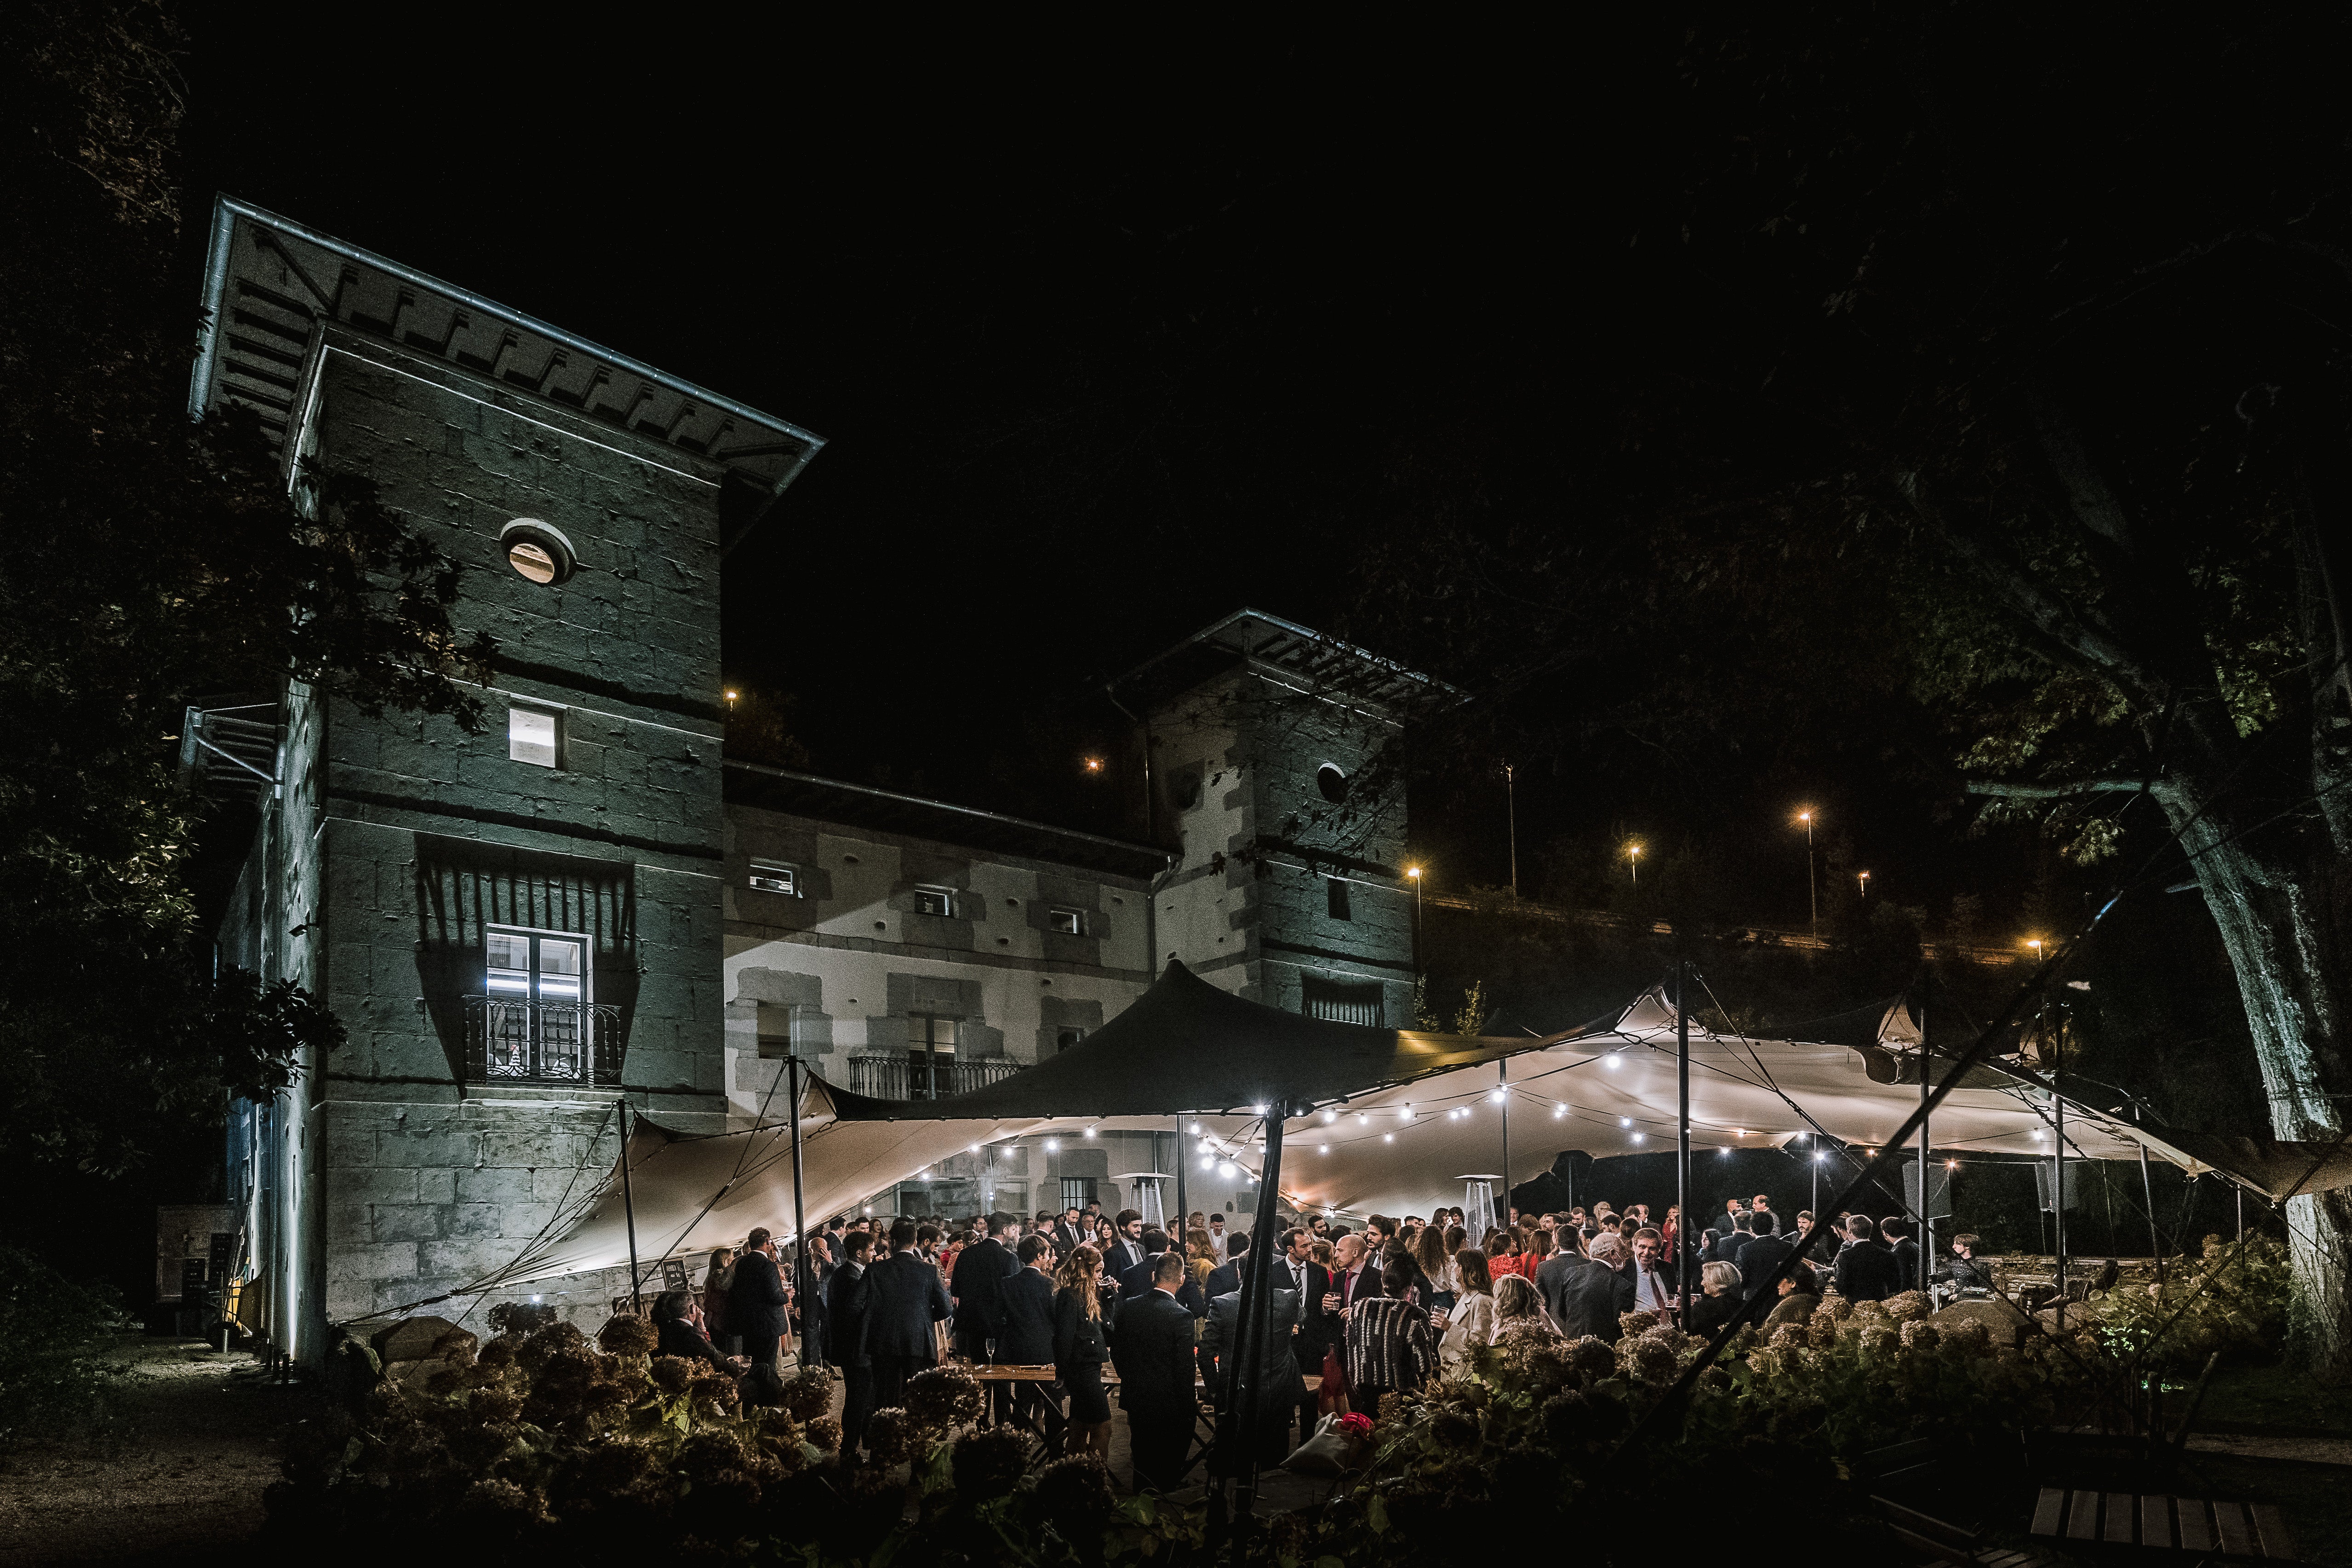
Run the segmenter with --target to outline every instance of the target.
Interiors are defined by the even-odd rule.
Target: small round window
[[[509,564],[518,574],[538,584],[555,584],[565,581],[576,569],[576,558],[568,540],[561,531],[536,519],[518,519],[507,524],[501,532],[501,543]]]
[[[1349,782],[1345,773],[1337,765],[1327,763],[1319,768],[1317,776],[1317,784],[1319,792],[1326,800],[1334,804],[1343,803],[1349,794]]]

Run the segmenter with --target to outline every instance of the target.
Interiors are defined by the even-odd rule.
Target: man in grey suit
[[[1621,1337],[1620,1314],[1632,1310],[1635,1294],[1633,1277],[1601,1262],[1566,1251],[1556,1254],[1538,1269],[1534,1282],[1554,1321],[1571,1340],[1589,1334],[1612,1344]]]

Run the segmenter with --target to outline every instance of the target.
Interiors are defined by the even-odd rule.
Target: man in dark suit
[[[1568,1252],[1558,1253],[1538,1269],[1535,1283],[1555,1321],[1571,1340],[1589,1334],[1613,1344],[1622,1335],[1620,1315],[1632,1310],[1635,1286],[1631,1275],[1605,1263]]]
[[[1743,1300],[1754,1300],[1783,1261],[1795,1249],[1794,1241],[1773,1235],[1756,1235],[1741,1248],[1737,1265],[1741,1272]]]
[[[1278,1464],[1287,1452],[1292,1413],[1307,1394],[1292,1346],[1301,1301],[1297,1291],[1277,1282],[1283,1278],[1277,1271],[1273,1284],[1267,1340],[1257,1358],[1258,1417],[1254,1435],[1243,1436],[1262,1463]],[[1199,1353],[1203,1384],[1211,1399],[1222,1406],[1229,1397],[1239,1399],[1239,1391],[1231,1384],[1240,1337],[1243,1293],[1237,1289],[1213,1297],[1202,1332]]]
[[[1143,1262],[1147,1253],[1144,1244],[1144,1229],[1139,1211],[1126,1208],[1118,1213],[1113,1224],[1118,1237],[1112,1245],[1104,1265],[1106,1276],[1123,1281],[1128,1272]]]
[[[1875,1238],[1875,1227],[1866,1215],[1854,1215],[1847,1222],[1848,1243],[1838,1255],[1834,1266],[1834,1279],[1839,1293],[1850,1300],[1883,1300],[1903,1289],[1896,1278],[1897,1267],[1893,1250]]]
[[[873,1239],[869,1232],[857,1231],[842,1237],[843,1257],[828,1283],[826,1309],[832,1331],[830,1348],[833,1360],[844,1373],[843,1454],[851,1457],[862,1444],[866,1421],[876,1408],[873,1364],[866,1342],[870,1294],[867,1283]]]
[[[780,1342],[785,1331],[787,1298],[777,1262],[771,1231],[759,1226],[749,1232],[745,1252],[739,1258],[728,1295],[730,1332],[741,1334],[746,1357],[751,1367],[775,1367]]]
[[[906,1379],[914,1373],[937,1363],[937,1345],[932,1325],[950,1318],[953,1308],[937,1268],[916,1249],[917,1228],[913,1221],[902,1218],[893,1223],[889,1234],[891,1256],[868,1270],[866,1279],[869,1294],[865,1339],[873,1367],[877,1407],[902,1405]]]
[[[1057,1254],[1066,1258],[1077,1247],[1088,1241],[1091,1236],[1082,1229],[1082,1212],[1076,1205],[1067,1208],[1050,1234]]]
[[[998,1363],[1013,1366],[1049,1365],[1055,1361],[1054,1285],[1049,1275],[1055,1257],[1049,1239],[1042,1235],[1031,1235],[1018,1242],[1019,1270],[1003,1285],[1000,1305],[1004,1323],[999,1339]],[[1024,1421],[1034,1414],[1048,1454],[1060,1452],[1065,1424],[1057,1392],[1052,1384],[1025,1382],[996,1385],[1013,1389],[1014,1415]]]
[[[1136,1262],[1126,1267],[1118,1276],[1120,1300],[1125,1301],[1138,1299],[1153,1289],[1156,1273],[1156,1258],[1171,1250],[1171,1239],[1165,1233],[1157,1229],[1141,1230],[1139,1245],[1142,1250],[1142,1257]],[[1114,1247],[1115,1254],[1122,1249]]]
[[[1920,1249],[1918,1243],[1909,1237],[1907,1223],[1900,1216],[1889,1216],[1881,1223],[1882,1238],[1893,1253],[1895,1265],[1895,1291],[1918,1289],[1919,1281]]]
[[[1128,1413],[1136,1489],[1172,1490],[1181,1482],[1196,1416],[1193,1316],[1175,1298],[1185,1271],[1181,1256],[1165,1251],[1154,1261],[1151,1288],[1137,1300],[1122,1302],[1115,1320],[1111,1345],[1114,1363],[1121,1381],[1121,1404]]]
[[[1019,1225],[1012,1215],[998,1213],[987,1216],[988,1237],[963,1248],[955,1260],[950,1289],[955,1310],[955,1350],[970,1361],[985,1362],[987,1339],[1000,1337],[1003,1321],[1000,1299],[1003,1284],[1019,1269],[1013,1248]]]
[[[1295,1226],[1282,1233],[1277,1258],[1278,1278],[1298,1299],[1297,1331],[1288,1340],[1301,1377],[1321,1374],[1326,1352],[1331,1342],[1321,1302],[1332,1288],[1331,1272],[1313,1260],[1311,1232]],[[1300,1440],[1312,1435],[1318,1417],[1318,1399],[1301,1384],[1298,1406]]]
[[[1243,1276],[1243,1260],[1249,1253],[1250,1239],[1246,1233],[1234,1232],[1226,1238],[1227,1257],[1225,1262],[1212,1271],[1205,1283],[1205,1292],[1213,1306],[1214,1299],[1240,1289]]]
[[[1733,1217],[1733,1232],[1720,1239],[1717,1245],[1716,1260],[1727,1262],[1742,1268],[1744,1278],[1745,1267],[1740,1257],[1754,1239],[1752,1215],[1743,1210]]]

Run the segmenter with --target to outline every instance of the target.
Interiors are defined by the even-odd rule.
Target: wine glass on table
[[[996,1337],[991,1336],[983,1339],[983,1343],[988,1363],[992,1367],[999,1342]]]

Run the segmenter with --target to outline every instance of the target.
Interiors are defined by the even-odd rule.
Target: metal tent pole
[[[1512,1183],[1509,1150],[1508,1118],[1511,1096],[1507,1076],[1507,1061],[1497,1061],[1498,1081],[1502,1089],[1501,1110],[1501,1142],[1504,1225],[1509,1225],[1514,1212],[1511,1195]]]
[[[1930,1190],[1931,1149],[1929,1121],[1929,1098],[1932,1091],[1929,1037],[1929,1001],[1932,990],[1932,971],[1923,971],[1919,1013],[1920,1124],[1918,1138],[1918,1220],[1920,1230],[1916,1289],[1924,1294],[1928,1291],[1933,1246],[1932,1205]]]
[[[1682,1217],[1676,1232],[1676,1270],[1679,1321],[1686,1326],[1690,1320],[1690,1243],[1696,1227],[1690,1197],[1691,1152],[1690,1049],[1686,1004],[1689,964],[1686,960],[1678,963],[1676,977],[1678,1093],[1677,1164],[1676,1171],[1677,1204]]]
[[[630,1136],[628,1108],[624,1096],[619,1104],[622,1181],[632,1281],[631,1300],[634,1310],[642,1314],[641,1287],[631,1184],[629,1151]]]
[[[2053,1229],[2055,1240],[2055,1282],[2058,1291],[2055,1306],[2055,1326],[2061,1335],[2064,1331],[2067,1302],[2064,1163],[2064,1100],[2060,1072],[2065,1026],[2063,1016],[2053,1040],[2052,1076],[2054,1132],[2053,1166]]]
[[[788,1119],[794,1188],[793,1198],[795,1262],[795,1290],[802,1310],[803,1332],[796,1357],[799,1367],[807,1367],[809,1331],[815,1320],[811,1293],[804,1207],[803,1147],[801,1128],[801,1084],[796,1045],[788,1050],[786,1061],[789,1101]]]
[[[1181,1114],[1174,1119],[1173,1129],[1175,1140],[1173,1171],[1176,1205],[1178,1214],[1175,1231],[1177,1248],[1182,1254],[1189,1221],[1189,1204],[1187,1194],[1186,1165],[1190,1156],[1186,1149],[1183,1119]],[[1254,1246],[1259,1238],[1253,1237]]]
[[[2157,1279],[2159,1285],[2165,1282],[2165,1265],[2155,1215],[2151,1177],[2147,1145],[2143,1141],[2139,1145],[2138,1159],[2142,1176],[2151,1251]],[[2141,1107],[2136,1097],[2133,1105],[2135,1125],[2141,1121]]]
[[[1272,1296],[1276,1270],[1256,1264],[1267,1257],[1276,1215],[1285,1124],[1292,1107],[1278,1096],[1270,1102],[1265,1123],[1266,1149],[1262,1162],[1249,1263],[1244,1268],[1235,1353],[1240,1370],[1237,1396],[1219,1421],[1217,1446],[1220,1455],[1230,1462],[1238,1443],[1248,1459],[1239,1469],[1244,1484],[1235,1515],[1236,1530],[1253,1510],[1258,1487],[1257,1437],[1263,1405],[1263,1363],[1269,1359],[1262,1351],[1271,1333]]]

